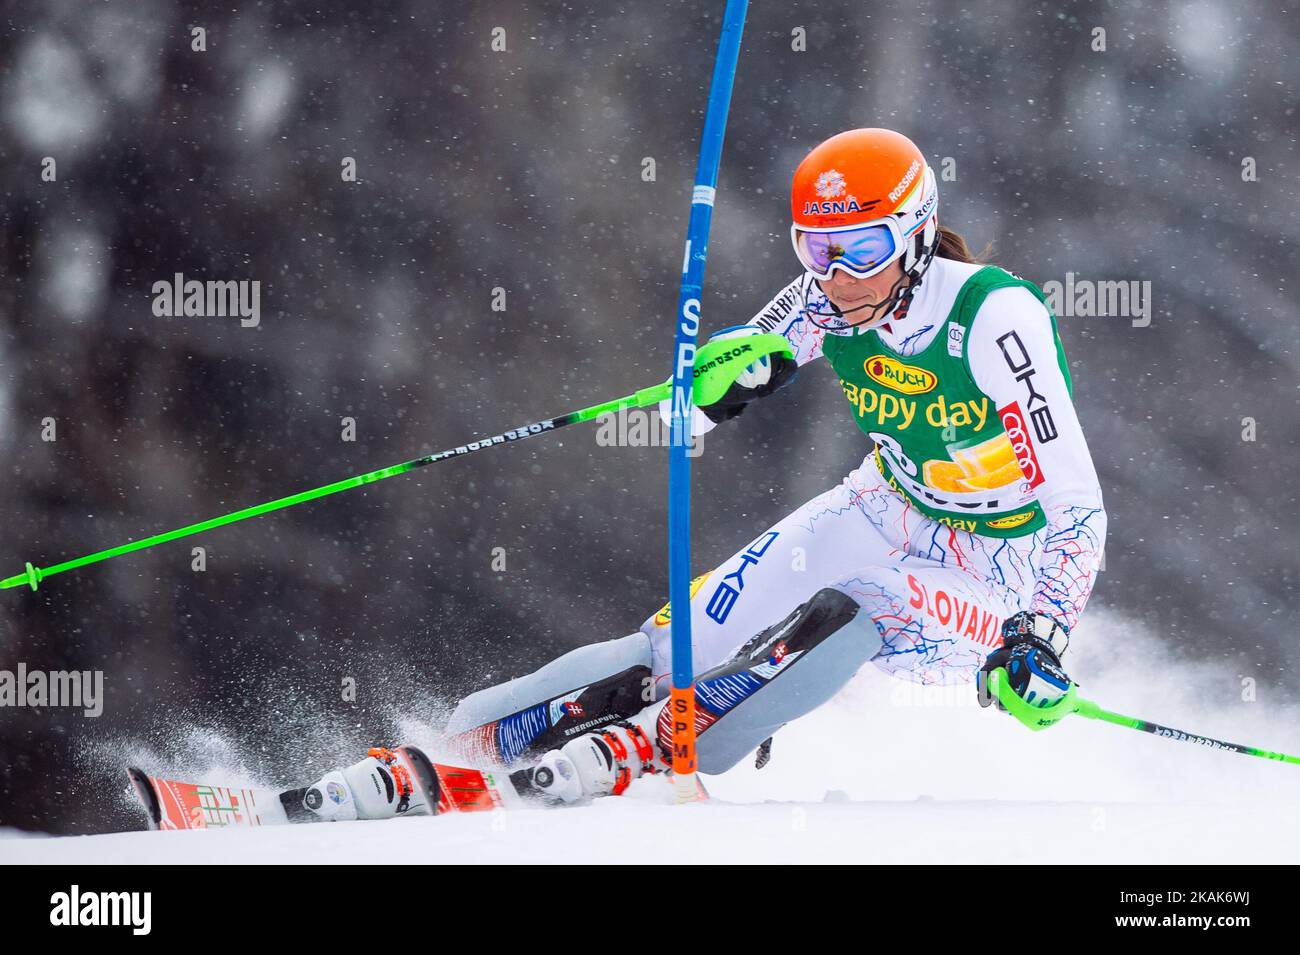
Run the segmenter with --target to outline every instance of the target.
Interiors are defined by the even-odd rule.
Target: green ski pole
[[[990,685],[1003,707],[1025,725],[1034,730],[1041,730],[1072,714],[1148,733],[1164,738],[1281,762],[1300,764],[1300,757],[1229,742],[1177,729],[1104,709],[1094,702],[1077,696],[1077,684],[1072,684],[1064,697],[1049,706],[1037,707],[1025,701],[1011,688],[1004,668],[998,668],[989,674]]]
[[[412,471],[440,461],[526,438],[623,410],[654,405],[670,396],[672,382],[668,381],[631,394],[551,419],[535,422],[451,448],[197,523],[43,568],[26,563],[24,572],[0,580],[0,590],[28,584],[34,592],[41,581],[55,575],[306,502]],[[789,345],[781,335],[763,334],[746,338],[709,342],[700,347],[696,361],[693,393],[695,405],[706,406],[720,399],[743,369],[762,356],[777,353],[792,355]]]

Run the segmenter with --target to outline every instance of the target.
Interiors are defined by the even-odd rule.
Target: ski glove
[[[999,709],[1004,709],[988,686],[987,674],[1000,667],[1006,668],[1010,688],[1026,702],[1037,707],[1049,706],[1066,695],[1072,682],[1061,666],[1060,658],[1068,644],[1068,631],[1049,616],[1023,611],[1008,619],[1002,626],[1003,645],[988,656],[977,677],[977,696],[981,706],[997,705]]]
[[[793,379],[797,372],[797,365],[794,359],[781,354],[771,354],[762,357],[745,368],[730,387],[718,401],[700,409],[715,424],[731,419],[742,413],[746,405],[757,398],[768,396]],[[723,329],[712,335],[708,341],[715,341],[761,334],[763,330],[753,325],[740,325]]]

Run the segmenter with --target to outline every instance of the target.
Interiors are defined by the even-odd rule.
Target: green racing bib
[[[875,442],[875,461],[886,481],[925,515],[945,525],[994,538],[1018,537],[1040,530],[1046,523],[1036,492],[1042,477],[1018,402],[1000,409],[978,388],[971,373],[966,344],[971,323],[990,291],[1007,287],[1026,287],[1047,307],[1045,297],[1037,286],[996,267],[986,266],[969,278],[959,291],[944,326],[928,346],[916,355],[904,357],[891,350],[872,328],[853,335],[826,335],[822,351],[836,372],[861,430]],[[1069,390],[1072,384],[1052,315],[1058,361]]]

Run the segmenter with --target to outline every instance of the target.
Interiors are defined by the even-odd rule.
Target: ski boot
[[[385,819],[405,815],[431,815],[436,812],[439,798],[437,776],[428,757],[415,746],[405,745],[392,750],[380,747],[371,748],[365,758],[352,766],[330,772],[310,786],[281,794],[281,802],[291,822]]]
[[[551,800],[569,803],[605,795],[621,795],[636,778],[666,770],[668,765],[642,726],[631,722],[618,722],[605,725],[599,730],[585,734],[544,755],[536,765],[527,771],[533,792]]]

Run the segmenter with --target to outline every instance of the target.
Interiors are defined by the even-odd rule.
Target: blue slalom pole
[[[696,744],[694,675],[690,601],[690,459],[687,454],[693,414],[692,383],[709,234],[723,142],[748,0],[727,0],[701,141],[684,254],[682,281],[677,312],[672,383],[669,483],[669,592],[672,664],[672,686],[669,704],[673,719],[673,767],[679,800],[696,799]]]

